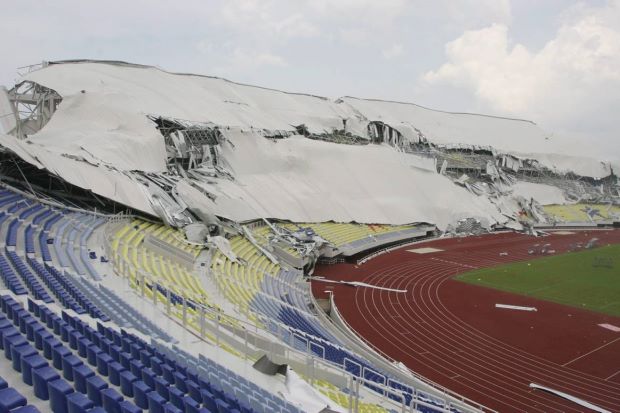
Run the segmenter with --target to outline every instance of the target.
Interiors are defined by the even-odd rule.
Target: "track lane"
[[[415,371],[468,397],[504,411],[584,411],[581,407],[527,387],[533,381],[579,395],[594,403],[620,411],[620,388],[615,381],[600,378],[529,353],[518,347],[494,338],[488,331],[480,331],[453,313],[442,301],[441,288],[455,275],[475,267],[487,267],[501,263],[533,258],[527,254],[527,248],[535,242],[553,242],[556,249],[565,249],[570,242],[590,236],[580,232],[576,237],[556,236],[537,240],[517,234],[494,235],[467,240],[439,240],[415,246],[445,247],[445,251],[421,257],[401,250],[374,259],[370,265],[351,271],[351,266],[343,266],[348,272],[332,279],[354,279],[386,287],[409,290],[406,295],[361,288],[352,292],[340,287],[336,288],[336,301],[342,313],[357,331],[387,354],[401,360]],[[613,237],[620,238],[617,231],[613,231]],[[509,256],[500,256],[506,250]],[[603,231],[595,234],[600,238]]]

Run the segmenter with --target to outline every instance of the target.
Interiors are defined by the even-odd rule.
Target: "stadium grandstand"
[[[550,395],[511,385],[519,363],[494,378],[498,387],[507,381],[505,395],[468,379],[466,372],[437,374],[423,355],[453,347],[452,358],[479,328],[464,321],[457,327],[422,310],[400,314],[388,309],[406,295],[420,304],[435,293],[417,297],[419,285],[394,282],[407,277],[399,265],[427,280],[512,260],[528,259],[527,249],[550,237],[560,251],[578,234],[580,243],[601,239],[615,244],[620,222],[620,185],[615,164],[568,153],[533,122],[480,115],[441,112],[406,103],[344,97],[337,100],[240,84],[219,78],[167,72],[157,68],[116,61],[71,60],[32,65],[14,86],[0,91],[0,413],[52,412],[57,413],[268,413],[272,412],[451,413],[518,411],[532,399],[532,411],[581,411],[570,403],[584,403],[597,391],[568,389],[559,403]],[[373,301],[366,307],[437,329],[467,331],[450,343],[432,329],[402,331],[420,349],[418,358],[399,354],[399,342],[385,339],[404,323],[377,322],[388,330],[370,330],[375,320],[353,306],[368,293]],[[464,254],[431,255],[440,251],[485,243],[492,236],[493,258],[466,249]],[[616,396],[600,397],[592,401],[612,411],[620,406]],[[578,375],[553,365],[548,369],[569,382]],[[613,380],[599,388],[610,394],[620,388]],[[496,345],[512,357],[517,349]]]

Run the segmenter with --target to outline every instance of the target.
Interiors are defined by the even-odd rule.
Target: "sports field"
[[[537,258],[527,261],[508,264],[476,270],[458,275],[455,279],[465,282],[484,286],[599,312],[620,317],[620,245],[615,244],[587,250]]]

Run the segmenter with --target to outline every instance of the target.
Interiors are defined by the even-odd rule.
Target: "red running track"
[[[355,331],[391,358],[405,363],[410,369],[450,389],[500,412],[581,412],[590,410],[558,397],[529,387],[529,383],[536,383],[574,395],[613,412],[620,412],[620,333],[599,327],[600,322],[620,326],[620,319],[584,310],[451,280],[456,275],[474,268],[488,267],[506,262],[533,259],[526,251],[536,243],[549,243],[558,252],[566,251],[571,243],[597,237],[604,243],[620,243],[620,230],[592,230],[539,238],[513,233],[494,234],[468,238],[435,240],[407,247],[379,256],[360,266],[342,264],[317,268],[316,273],[334,280],[361,281],[384,287],[408,290],[403,293],[313,281],[313,293],[319,298],[325,297],[325,290],[333,290],[336,303],[340,312]],[[502,303],[537,307],[537,312],[496,309],[494,303]],[[406,249],[433,247],[444,251],[426,254],[415,254]]]

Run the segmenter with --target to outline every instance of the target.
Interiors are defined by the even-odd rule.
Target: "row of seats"
[[[251,397],[245,393],[241,393],[237,390],[237,395],[232,397],[237,397],[244,398],[244,402],[246,406],[250,403],[252,403],[256,406],[262,406],[260,411],[280,411],[272,409],[274,404],[284,405],[281,401],[272,400],[268,392],[261,393],[257,392]],[[43,211],[39,211],[35,217],[37,220],[37,226],[39,227],[44,223],[43,228],[45,229],[47,223],[48,232],[54,224],[62,219],[67,220],[67,218],[61,214],[55,214],[51,212]],[[39,231],[39,238],[41,254],[45,255],[43,252],[48,245],[48,234],[44,231]],[[27,262],[40,271],[46,270],[49,272],[50,268],[49,265],[43,265],[31,258]],[[25,237],[26,244],[29,244],[29,239],[33,239],[33,237],[34,219],[31,225],[26,226],[27,233]],[[71,233],[66,230],[56,234],[57,239],[59,235],[65,239],[71,240],[75,240],[76,237],[71,235]],[[230,380],[234,386],[238,389],[242,389],[242,386],[248,386],[251,384],[245,383],[241,384],[241,378]],[[220,383],[218,375],[218,388],[221,393],[223,390],[220,385],[227,386],[228,381],[222,377],[223,380]],[[74,260],[71,259],[70,253],[67,254],[68,261],[74,269],[76,266]],[[56,242],[55,249],[58,257],[58,251],[56,247],[63,244]],[[47,257],[47,261],[51,262],[51,255],[48,251]],[[28,246],[28,253],[34,253],[35,251]],[[186,282],[183,287],[187,288],[192,285]],[[235,377],[230,375],[230,372],[226,372],[226,377]],[[54,275],[60,275],[60,271],[56,271]],[[15,224],[15,228],[18,229],[19,225]],[[79,312],[82,312],[77,308],[75,309]],[[222,396],[224,397],[225,393],[223,391]],[[17,259],[22,259],[16,255]],[[34,215],[34,211],[33,213],[27,215]],[[232,399],[238,404],[235,399]],[[155,266],[152,262],[151,265]]]
[[[340,365],[344,364],[345,359],[354,360],[366,368],[366,378],[382,381],[382,377],[373,373],[367,364],[361,361],[334,342],[335,338],[320,326],[320,321],[308,313],[308,304],[303,292],[294,286],[294,276],[279,280],[280,268],[266,259],[253,245],[239,236],[231,241],[232,248],[242,263],[233,263],[221,254],[213,259],[214,266],[219,266],[230,278],[218,277],[221,290],[233,302],[267,316],[262,318],[250,317],[253,321],[276,330],[277,326],[268,320],[276,320],[291,327],[293,345],[304,350],[310,341],[310,348],[314,353]],[[132,246],[126,250],[128,261],[134,253],[133,261],[137,264],[143,262],[142,269],[153,272],[153,266],[148,265],[148,254],[141,254],[141,240],[151,224],[134,222],[134,228],[121,228],[119,238],[124,240],[116,244],[117,248],[122,248],[123,243]],[[361,371],[354,362],[344,367],[361,376]],[[160,289],[161,302],[165,302],[165,290]],[[173,292],[172,297],[173,304],[178,301]],[[147,286],[147,294],[151,286]],[[264,308],[270,306],[270,311]],[[287,285],[282,285],[283,280]]]
[[[40,411],[35,407],[31,405],[27,405],[27,399],[14,388],[9,386],[8,382],[4,378],[0,376],[0,413],[40,413]],[[0,316],[0,323],[6,319]]]
[[[257,413],[301,413],[298,408],[263,388],[210,359],[200,355],[196,357],[175,346],[169,348],[160,344],[155,344],[155,348],[171,360],[181,365],[186,366],[189,371],[195,372],[199,382],[203,384],[207,383],[215,394],[223,393],[234,396],[235,402],[241,406],[250,406],[253,411]]]
[[[191,273],[185,266],[151,250],[144,245],[144,240],[147,234],[156,234],[162,231],[162,226],[139,220],[135,220],[123,226],[115,233],[111,243],[114,250],[119,251],[125,261],[131,263],[133,267],[150,275],[155,281],[166,285],[176,294],[203,305],[212,306],[207,293],[196,276]]]
[[[39,299],[48,303],[53,301],[48,292],[41,284],[40,279],[65,308],[70,308],[79,314],[87,312],[92,316],[106,321],[110,319],[100,310],[82,293],[78,290],[70,279],[51,265],[51,256],[48,249],[45,254],[43,245],[47,248],[47,238],[41,247],[43,258],[49,258],[44,266],[33,257],[35,253],[34,242],[34,220],[36,219],[39,225],[45,217],[48,217],[44,227],[52,227],[47,223],[59,221],[50,213],[46,214],[47,209],[42,205],[30,200],[25,201],[19,196],[14,196],[9,192],[4,192],[4,196],[0,195],[8,214],[17,214],[19,210],[29,206],[19,214],[19,218],[15,218],[10,222],[7,234],[6,251],[8,262],[0,254],[0,268],[7,273],[3,278],[14,280],[11,273],[15,267],[16,272],[22,279],[35,299]],[[22,220],[30,219],[34,215],[33,223],[26,226],[24,232],[24,251],[29,255],[26,259],[27,265],[14,249],[17,247],[18,231],[23,227]],[[63,225],[70,221],[65,220]],[[12,201],[6,202],[7,198]],[[59,212],[58,216],[63,216]],[[18,287],[14,287],[18,292]]]
[[[49,239],[53,242],[53,238],[49,238],[48,234],[51,229],[57,222],[63,218],[63,214],[53,212],[50,210],[48,210],[49,214],[43,213],[33,219],[32,224],[40,228],[39,236],[39,245],[41,253],[42,258],[44,262],[52,262],[52,256],[49,247]],[[40,220],[36,221],[39,216],[43,216]],[[41,223],[44,219],[45,220],[41,229]]]
[[[45,283],[54,293],[58,299],[65,308],[69,308],[79,314],[88,313],[91,317],[100,319],[107,322],[111,319],[104,313],[84,294],[79,290],[66,274],[63,274],[57,269],[48,264],[42,264],[32,258],[27,258],[28,263],[39,276],[43,279]]]
[[[18,229],[20,224],[18,219],[16,218],[10,222],[7,235],[6,241],[6,245],[9,247],[15,247],[17,242],[17,237]],[[9,214],[11,213],[9,209]],[[15,205],[19,205],[19,202],[18,204]]]
[[[133,288],[141,291],[141,276],[145,277],[145,294],[152,299],[155,293],[159,302],[166,303],[170,295],[169,303],[171,314],[179,319],[183,319],[183,302],[185,301],[187,310],[185,314],[185,320],[188,326],[196,331],[200,331],[200,326],[198,305],[214,310],[206,312],[207,317],[214,319],[216,313],[221,313],[219,307],[210,300],[198,277],[193,274],[183,265],[170,259],[147,246],[144,241],[147,235],[157,233],[162,230],[160,226],[140,220],[134,220],[129,223],[121,226],[115,233],[111,243],[112,248],[116,251],[116,258],[113,262],[117,271],[121,271],[120,261],[124,261],[123,267],[129,267],[127,274],[130,279],[130,284]],[[230,317],[223,316],[220,320],[224,320],[231,324],[235,324]],[[213,339],[210,335],[206,332],[206,338]],[[153,288],[157,283],[157,289]]]
[[[306,297],[309,292],[302,290],[293,282],[287,282],[295,278],[278,277],[284,274],[281,270],[275,275],[260,267],[256,268],[257,264],[267,262],[266,258],[247,240],[237,237],[230,241],[233,250],[243,263],[234,263],[219,252],[214,253],[212,267],[218,275],[220,288],[228,299],[241,306],[246,305],[251,310],[250,314],[255,314],[251,319],[275,333],[287,343],[302,351],[311,351],[315,355],[342,367],[350,373],[378,383],[383,383],[385,374],[380,373],[367,362],[345,348],[322,324],[320,319],[313,314]],[[407,403],[413,399],[413,388],[390,381],[392,387],[407,394]],[[288,333],[282,329],[283,324],[289,328]],[[381,392],[379,388],[368,385],[372,389]],[[438,407],[443,403],[435,400]],[[404,229],[399,227],[395,231]],[[429,396],[428,400],[434,400]]]
[[[4,256],[5,255],[0,254],[0,275],[5,286],[12,292],[17,295],[24,295],[28,294],[28,290],[24,286]]]
[[[187,412],[190,394],[182,389],[173,390],[177,385],[176,381],[167,380],[167,385],[149,381],[151,377],[146,369],[153,370],[153,366],[149,366],[138,356],[143,365],[139,368],[131,361],[136,361],[136,354],[129,351],[131,359],[118,353],[116,360],[113,346],[90,334],[93,343],[102,351],[101,355],[93,348],[84,347],[84,343],[80,338],[89,339],[89,332],[83,327],[81,333],[75,318],[71,318],[64,312],[62,321],[56,317],[47,317],[50,310],[42,306],[39,310],[39,316],[44,320],[48,330],[52,329],[57,336],[56,341],[68,343],[70,354],[58,349],[50,344],[49,349],[50,360],[60,366],[61,374],[65,383],[57,383],[60,388],[53,388],[59,399],[58,406],[73,404],[73,399],[80,399],[86,403],[94,402],[90,396],[105,398],[110,406],[120,407],[120,402],[133,389],[133,382],[125,386],[120,385],[122,381],[131,381],[131,374],[146,384],[147,388],[137,389],[136,394],[144,396],[133,401],[138,409],[138,399],[142,400],[146,399],[146,408],[174,411],[174,408]],[[6,203],[7,212],[13,216],[18,213],[22,223],[18,220],[14,227],[15,247],[20,248],[19,234],[22,230],[26,253],[37,255],[33,240],[38,236],[41,255],[45,261],[44,265],[32,257],[27,257],[26,261],[42,279],[56,281],[69,297],[74,299],[77,293],[84,293],[80,283],[77,289],[69,287],[73,284],[67,271],[61,272],[53,266],[53,258],[48,246],[53,244],[55,255],[60,262],[64,251],[66,265],[79,275],[87,275],[90,271],[86,270],[84,255],[85,249],[81,247],[92,233],[89,226],[94,221],[88,220],[84,214],[67,213],[42,207],[36,208],[38,204],[31,202],[21,202],[18,197],[11,202]],[[308,321],[307,306],[303,291],[295,288],[294,277],[278,278],[281,272],[279,267],[273,264],[260,254],[245,246],[245,251],[239,256],[254,269],[254,274],[243,274],[238,271],[239,280],[244,280],[250,283],[255,292],[260,292],[261,297],[267,295],[270,303],[279,305],[277,314],[273,318],[285,324],[301,326],[313,340],[334,340],[326,332],[313,325],[316,320]],[[262,393],[253,389],[251,394],[247,391],[251,386],[247,381],[224,370],[219,366],[208,368],[208,362],[202,366],[207,369],[207,375],[195,375],[195,379],[210,385],[212,398],[203,397],[196,407],[200,409],[209,409],[204,400],[208,400],[218,411],[262,412],[271,411],[293,411],[293,407],[267,392]],[[170,270],[170,266],[163,265],[151,255],[146,254],[135,258],[143,268],[160,273],[160,278],[173,281],[176,289],[170,297],[173,304],[179,304],[183,297],[187,298],[191,290],[199,291],[200,283],[190,272],[178,274]],[[87,363],[91,365],[99,379],[79,380],[83,364],[88,369]],[[167,292],[160,284],[155,292],[152,284],[146,289],[160,297],[167,297]],[[71,385],[71,373],[78,377],[74,382],[72,392],[65,384]],[[107,383],[108,388],[96,388],[100,379]],[[90,295],[84,294],[84,298],[90,299],[92,304],[98,305],[99,301],[92,299]],[[47,341],[40,339],[44,358]],[[86,393],[79,397],[77,387],[86,388]],[[340,355],[332,355],[332,349],[328,347],[328,357],[336,358]],[[132,237],[132,241],[140,243],[140,237]],[[118,345],[111,334],[107,339]],[[44,270],[48,272],[49,278],[40,274]],[[119,369],[119,365],[125,369],[124,376]],[[63,325],[60,321],[69,322],[69,326]],[[16,252],[16,260],[23,260]],[[116,313],[122,313],[122,308],[118,307]],[[101,295],[101,289],[92,289]],[[34,340],[40,336],[33,332]],[[43,250],[48,247],[47,257]],[[61,300],[66,306],[67,300]],[[106,326],[100,331],[107,331]],[[89,396],[89,385],[92,391]],[[190,298],[189,305],[193,305]],[[238,266],[239,271],[243,266]]]
[[[102,217],[94,219],[94,217],[84,214],[81,222],[82,230],[79,241],[80,249],[80,257],[87,273],[96,281],[100,281],[102,278],[94,267],[91,261],[97,259],[96,254],[93,252],[88,250],[87,246],[87,242],[97,227],[104,225],[107,221],[107,219]],[[106,261],[104,257],[102,261]]]
[[[269,327],[275,331],[278,324],[268,322],[274,320],[290,327],[290,340],[284,339],[299,349],[305,349],[310,341],[310,349],[317,355],[345,367],[352,373],[362,375],[357,363],[344,364],[345,358],[357,362],[365,368],[365,378],[381,382],[383,378],[373,373],[369,365],[341,347],[330,333],[322,327],[320,321],[309,312],[306,292],[295,285],[296,276],[278,277],[283,273],[279,267],[268,260],[249,242],[241,237],[231,239],[231,245],[240,262],[236,263],[229,260],[222,254],[216,253],[212,265],[228,276],[217,278],[221,290],[228,299],[244,308],[252,310],[250,319],[260,325]],[[155,255],[147,250],[142,241],[148,232],[157,227],[150,223],[137,221],[120,228],[112,244],[123,256],[126,262],[132,262],[133,266],[155,276],[153,280],[161,280],[162,284],[172,286],[170,296],[174,313],[174,306],[180,303],[185,289],[179,280],[183,277],[178,277],[175,283],[161,274]],[[145,293],[151,298],[154,293],[162,303],[166,302],[168,293],[161,283],[155,293],[149,280],[146,280]],[[134,288],[139,288],[139,281],[134,276],[133,281]],[[259,320],[257,314],[262,315]],[[191,298],[188,303],[191,307]]]
[[[271,228],[267,225],[261,225],[253,228],[252,231],[252,235],[257,242],[263,247],[267,247],[270,243],[269,237],[273,234]],[[289,246],[283,249],[290,255],[297,258],[301,257],[300,253],[294,248]]]
[[[61,339],[67,338],[70,346],[82,354],[101,376],[107,377],[110,383],[119,386],[122,394],[127,397],[133,397],[135,403],[138,407],[152,411],[160,411],[202,413],[212,412],[223,413],[248,413],[255,412],[251,406],[241,405],[234,395],[212,386],[209,380],[202,377],[195,371],[170,358],[167,354],[160,352],[156,348],[122,329],[120,333],[98,322],[96,331],[77,318],[63,312],[62,319],[50,314],[49,310],[30,301],[34,316],[38,313],[42,320],[52,319],[54,330],[59,330]],[[279,398],[281,406],[286,404]]]
[[[365,366],[364,373],[366,379],[382,382],[383,378],[375,373],[369,365],[339,345],[336,338],[323,327],[319,319],[311,313],[306,296],[307,292],[295,285],[293,277],[286,279],[277,276],[284,273],[276,266],[265,265],[268,261],[249,241],[238,237],[231,239],[231,246],[236,255],[241,259],[242,263],[234,263],[219,252],[215,252],[211,267],[219,274],[217,278],[221,290],[228,299],[241,306],[248,306],[250,319],[262,327],[266,327],[288,344],[302,351],[309,350],[317,356],[341,366],[353,374],[362,375],[359,365]],[[345,363],[345,359],[354,361],[354,363]]]
[[[9,259],[8,261],[3,254],[0,254],[0,269],[4,274],[5,272],[10,279],[15,273],[9,261],[13,264],[22,280],[31,293],[34,298],[42,300],[47,303],[53,302],[53,300],[41,285],[38,280],[25,266],[14,251],[5,250]]]
[[[96,280],[101,279],[91,262],[86,242],[96,227],[104,223],[107,219],[100,217],[98,218],[88,214],[76,213],[55,210],[30,200],[28,205],[35,204],[19,214],[19,218],[14,219],[10,224],[7,236],[7,245],[15,248],[17,241],[17,236],[23,223],[33,216],[30,224],[26,225],[24,231],[25,251],[28,255],[36,253],[35,238],[38,238],[38,244],[43,262],[52,262],[52,256],[49,245],[53,244],[56,256],[61,267],[70,268],[79,275],[89,275]],[[20,206],[25,202],[10,196],[9,199],[13,199],[13,206],[8,210],[15,214],[14,208]],[[50,237],[50,232],[56,226],[56,237]],[[60,221],[60,225],[56,225]]]
[[[91,371],[75,353],[79,336],[76,330],[68,327],[66,323],[46,307],[40,307],[29,299],[30,312],[25,310],[22,305],[12,297],[6,295],[0,297],[0,302],[3,314],[0,318],[0,346],[6,359],[11,362],[12,368],[21,378],[24,384],[32,386],[35,397],[41,400],[49,400],[50,410],[55,413],[100,413],[104,412],[137,413],[142,411],[130,402],[124,403],[116,390],[107,388],[105,381]],[[18,402],[24,405],[25,399]],[[35,308],[39,311],[36,315]]]
[[[415,229],[415,225],[398,225],[394,226],[390,225],[358,224],[354,223],[338,223],[327,222],[323,223],[302,223],[296,224],[292,223],[284,224],[277,224],[292,231],[303,231],[315,234],[328,241],[336,247],[341,247],[359,240],[384,234],[406,230]]]
[[[84,293],[101,308],[105,311],[105,314],[110,316],[115,323],[122,327],[132,327],[143,333],[155,338],[159,338],[167,342],[175,343],[179,342],[160,328],[143,315],[132,306],[124,301],[111,290],[101,284],[97,285],[92,283],[86,279],[82,279],[77,285],[81,290]]]
[[[183,233],[180,231],[167,226],[162,225],[158,225],[157,228],[152,231],[151,235],[175,247],[191,254],[195,257],[197,257],[201,251],[202,247],[193,245],[183,241],[185,237]]]
[[[620,219],[620,206],[616,205],[611,206],[602,204],[574,204],[572,205],[547,205],[543,206],[545,213],[550,216],[559,221],[572,222],[584,222]]]

